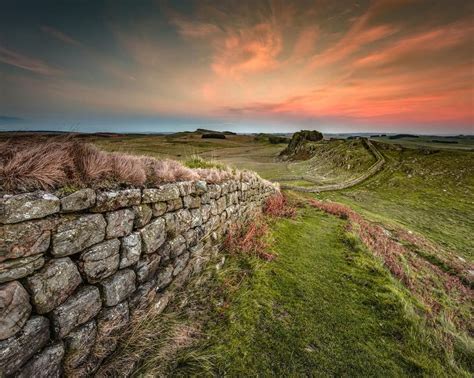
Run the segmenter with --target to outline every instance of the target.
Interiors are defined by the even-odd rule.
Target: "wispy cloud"
[[[52,66],[45,62],[39,59],[27,56],[1,46],[0,47],[0,62],[6,64],[20,68],[39,74],[50,76],[54,76],[63,75],[64,71],[56,67]]]
[[[40,27],[41,31],[61,41],[74,46],[83,46],[82,43],[61,31],[49,26],[44,25]]]

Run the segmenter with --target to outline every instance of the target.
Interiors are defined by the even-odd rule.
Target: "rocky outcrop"
[[[227,228],[233,222],[250,217],[259,211],[265,198],[276,191],[276,187],[250,175],[247,179],[236,179],[217,184],[210,184],[203,181],[172,183],[155,188],[102,191],[82,189],[61,198],[53,194],[40,191],[18,195],[6,195],[0,199],[0,375],[26,377],[87,376],[92,374],[115,349],[121,335],[135,313],[151,305],[162,310],[172,298],[172,291],[181,285],[193,274],[199,273],[204,265],[217,250]]]

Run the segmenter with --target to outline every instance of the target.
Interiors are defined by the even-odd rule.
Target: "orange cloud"
[[[216,42],[216,51],[213,58],[212,69],[220,76],[235,78],[240,78],[243,74],[254,73],[271,70],[278,66],[277,56],[282,51],[282,37],[273,25],[266,23],[262,23],[250,28],[232,32],[221,41]]]
[[[58,30],[48,26],[41,26],[40,28],[44,33],[48,34],[57,39],[69,44],[76,46],[82,46],[82,43],[78,41],[64,33]]]

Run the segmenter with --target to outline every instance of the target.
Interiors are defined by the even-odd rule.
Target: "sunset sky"
[[[407,132],[449,134],[474,132],[474,1],[446,0],[402,0],[358,1],[315,0],[191,1],[40,1],[4,0],[0,8],[0,129],[45,129],[77,131],[167,131],[193,129],[199,127],[247,132],[251,131],[284,132],[304,128],[332,132]]]

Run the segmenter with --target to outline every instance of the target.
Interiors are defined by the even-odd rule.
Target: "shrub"
[[[205,160],[205,159],[198,155],[194,155],[187,159],[184,163],[184,165],[189,168],[193,169],[200,168],[207,169],[212,168],[219,169],[223,170],[226,167],[221,163],[214,161]]]
[[[296,213],[296,209],[288,204],[288,200],[284,195],[280,194],[275,194],[267,199],[264,206],[263,211],[264,213],[273,217],[278,217],[291,218],[295,217]]]

